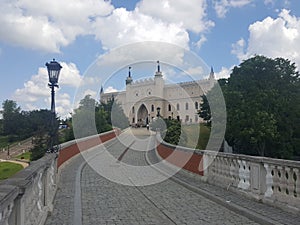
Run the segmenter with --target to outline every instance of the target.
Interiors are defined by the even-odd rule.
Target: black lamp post
[[[157,107],[157,117],[160,117],[160,112],[161,108],[159,107]]]
[[[51,112],[54,113],[55,113],[55,100],[54,98],[55,94],[54,87],[59,87],[58,84],[58,80],[60,71],[62,67],[59,63],[55,61],[55,59],[49,63],[46,63],[47,71],[48,69],[49,83],[48,85],[51,89]]]
[[[44,64],[46,65],[48,71],[49,81],[48,85],[51,89],[51,128],[50,139],[51,137],[50,144],[50,149],[53,150],[54,137],[55,133],[54,121],[55,119],[55,92],[54,88],[57,87],[58,89],[58,80],[61,68],[63,67],[57,62],[53,59],[54,60],[49,63]]]

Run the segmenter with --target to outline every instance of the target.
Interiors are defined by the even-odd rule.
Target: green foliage
[[[181,125],[180,121],[172,119],[164,119],[160,117],[157,117],[150,125],[150,129],[154,131],[155,131],[159,130],[164,138],[164,141],[174,145],[178,145],[185,146],[187,141],[187,137],[185,132],[181,129]]]
[[[280,58],[272,59],[261,56],[256,56],[241,63],[239,67],[234,68],[228,81],[221,85],[222,87],[226,102],[228,120],[227,121],[226,139],[229,144],[233,146],[235,152],[255,155],[259,155],[282,158],[290,158],[294,155],[300,154],[295,151],[299,150],[300,100],[299,75],[294,64],[287,60]]]
[[[12,176],[19,171],[23,169],[23,166],[19,164],[8,162],[0,162],[0,180],[6,179]]]
[[[92,99],[90,95],[86,95],[80,102],[79,108],[75,110],[75,113],[72,118],[73,123],[76,127],[76,137],[82,137],[92,135],[96,133],[94,132],[100,133],[108,131],[112,129],[112,127],[117,127],[121,129],[125,129],[129,126],[129,122],[123,111],[122,107],[116,102],[112,98],[112,100],[106,103],[102,102],[99,104],[93,99]],[[94,121],[89,118],[95,118]]]
[[[199,117],[203,118],[204,121],[206,121],[206,125],[211,126],[211,112],[208,100],[206,95],[202,95],[201,98],[202,96],[202,103],[200,103],[200,109],[198,113]],[[212,92],[207,93],[209,94]]]
[[[39,133],[41,134],[36,135],[34,139],[34,145],[33,149],[31,149],[30,161],[38,160],[40,158],[44,156],[47,148],[49,147],[48,142],[48,141],[50,137],[48,136],[44,133]]]

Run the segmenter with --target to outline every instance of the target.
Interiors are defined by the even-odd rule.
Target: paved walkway
[[[237,214],[244,211],[233,207],[229,207],[216,199],[222,197],[224,201],[236,201],[241,196],[230,195],[222,189],[205,184],[201,185],[192,178],[178,173],[174,178],[165,180],[161,182],[145,186],[141,185],[147,177],[153,176],[153,181],[162,175],[158,170],[148,166],[149,161],[156,162],[152,137],[144,129],[140,135],[138,130],[120,135],[118,139],[92,149],[84,155],[77,156],[62,169],[61,180],[54,202],[54,210],[46,221],[47,225],[64,225],[113,224],[196,224],[254,224],[268,222],[267,217],[272,215],[267,215],[265,220],[259,217]],[[246,209],[255,210],[256,202],[248,200],[245,204]],[[288,214],[281,212],[280,216],[284,219]],[[296,224],[292,220],[282,224]],[[107,158],[107,150],[113,157]],[[132,165],[129,169],[124,165]],[[128,184],[122,186],[121,182]],[[212,198],[215,194],[217,198]]]
[[[31,137],[27,139],[22,141],[17,144],[11,145],[9,147],[9,157],[7,151],[7,147],[0,149],[0,159],[11,159],[23,153],[29,151],[33,146]]]

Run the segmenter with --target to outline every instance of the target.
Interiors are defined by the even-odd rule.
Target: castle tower
[[[133,80],[131,76],[131,67],[129,67],[128,77],[126,79],[126,85],[130,84],[134,81]]]
[[[163,98],[164,92],[164,82],[163,75],[160,68],[160,63],[161,62],[157,61],[157,72],[156,70],[154,79],[155,83],[155,93],[157,97]]]
[[[215,79],[214,70],[213,72],[213,67],[211,67],[211,71],[209,76],[209,80],[214,80]]]

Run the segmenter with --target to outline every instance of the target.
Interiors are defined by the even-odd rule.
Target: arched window
[[[154,112],[154,105],[152,103],[151,108],[151,112]]]
[[[180,110],[180,106],[178,102],[177,104],[177,110],[179,111]]]
[[[199,105],[198,106],[198,102],[195,102],[195,109],[199,110],[198,109]]]
[[[168,107],[168,111],[171,111],[171,105],[169,103]]]
[[[133,105],[132,109],[132,113],[135,113],[135,109]]]
[[[185,107],[187,111],[189,107],[187,102],[185,106]]]

